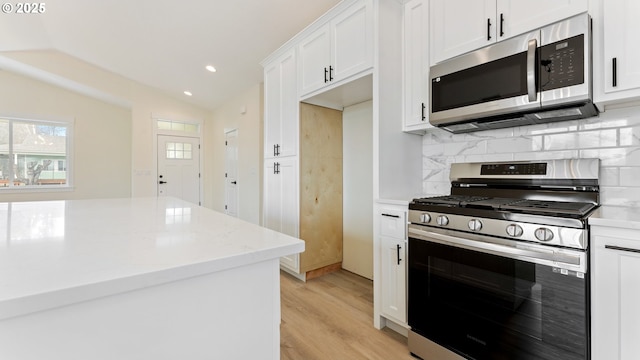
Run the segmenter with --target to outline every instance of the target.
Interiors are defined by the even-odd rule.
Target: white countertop
[[[273,259],[304,251],[304,241],[174,198],[127,198],[114,199],[0,203],[0,319],[11,317],[91,299]]]
[[[639,208],[608,206],[601,206],[590,216],[588,221],[590,225],[601,226],[605,226],[640,230],[640,208]]]

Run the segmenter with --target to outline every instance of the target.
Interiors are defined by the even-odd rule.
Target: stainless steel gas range
[[[599,206],[599,159],[567,159],[561,160],[453,164],[450,173],[452,195],[415,199],[409,205],[408,319],[410,328],[409,349],[411,353],[426,360],[469,359],[541,359],[556,360],[589,359],[589,238],[587,218]]]

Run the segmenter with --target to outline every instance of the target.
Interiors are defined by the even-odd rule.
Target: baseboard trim
[[[341,262],[329,265],[316,269],[306,272],[306,280],[310,280],[324,275],[333,272],[340,270],[342,268],[342,264]]]

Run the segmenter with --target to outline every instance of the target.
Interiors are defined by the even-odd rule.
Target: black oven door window
[[[557,360],[587,359],[588,347],[587,283],[585,277],[573,272],[567,272],[560,269],[410,238],[409,243],[408,310],[409,324],[413,331],[469,359],[486,360],[540,359]]]

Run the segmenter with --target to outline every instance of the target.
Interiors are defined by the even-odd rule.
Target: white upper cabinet
[[[295,49],[292,49],[265,66],[264,76],[265,98],[265,110],[264,133],[265,141],[264,158],[282,156],[289,156],[297,154],[298,126],[298,115],[296,63]]]
[[[431,63],[434,64],[442,61],[505,39],[515,36],[572,16],[588,10],[588,0],[542,0],[532,1],[510,0],[431,0],[430,4],[431,36]]]
[[[556,22],[587,11],[588,9],[588,0],[540,0],[532,1],[510,0],[497,0],[497,6],[496,19],[497,41],[525,33],[531,30]],[[499,32],[502,28],[502,34]]]
[[[329,82],[330,76],[329,71],[333,72],[333,68],[330,64],[331,60],[330,47],[330,27],[328,24],[301,41],[299,46],[300,62],[300,83],[301,93],[307,93],[322,87]]]
[[[326,86],[332,85],[372,67],[373,63],[373,23],[372,0],[359,0],[332,19],[324,26],[303,39],[299,44],[300,64],[300,92],[302,96],[313,92]]]
[[[594,2],[592,14],[594,26],[594,97],[596,103],[602,104],[627,101],[640,99],[640,49],[637,45],[637,38],[640,33],[640,2],[636,0],[599,0]]]
[[[404,42],[403,46],[404,58],[404,131],[412,131],[423,132],[432,127],[428,121],[429,105],[429,40],[428,36],[429,26],[429,5],[428,0],[411,0],[404,5]]]
[[[430,17],[431,63],[435,64],[441,61],[487,45],[495,41],[495,24],[496,4],[495,0],[430,0]]]

